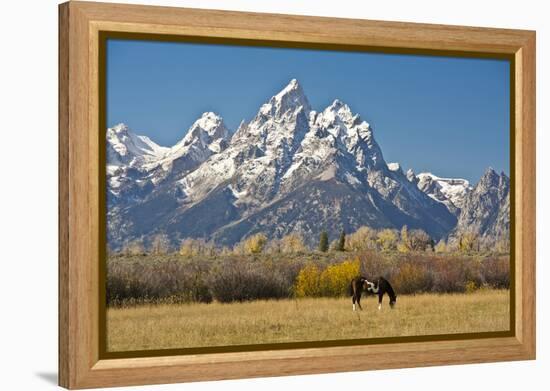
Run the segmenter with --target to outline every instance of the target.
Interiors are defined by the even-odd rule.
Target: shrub
[[[376,241],[377,241],[379,248],[385,251],[395,250],[397,247],[398,239],[398,235],[396,231],[391,229],[384,229],[378,232]]]
[[[283,249],[282,248],[282,243],[280,239],[273,239],[267,243],[265,247],[265,252],[271,254],[281,254]]]
[[[201,255],[211,255],[215,252],[213,246],[208,244],[202,239],[195,239],[189,238],[184,240],[183,240],[180,246],[179,254],[186,257],[191,257]]]
[[[508,289],[510,286],[510,262],[509,257],[505,256],[499,257],[492,257],[485,259],[481,262],[481,266],[483,275],[483,282],[488,285],[494,288],[504,289]]]
[[[495,248],[497,252],[502,253],[508,253],[510,250],[510,241],[507,237],[506,239],[502,239],[497,241],[495,245]]]
[[[244,301],[260,299],[277,298],[289,297],[291,285],[286,284],[282,276],[275,271],[266,274],[265,265],[261,264],[252,263],[242,259],[226,259],[209,275],[209,284],[213,297],[220,302]]]
[[[435,252],[438,253],[444,253],[448,251],[448,247],[445,241],[446,240],[441,239],[437,244],[434,249]]]
[[[315,297],[320,296],[320,289],[319,284],[320,276],[320,272],[318,268],[315,264],[308,264],[302,269],[300,271],[297,277],[294,292],[296,297],[300,298],[307,297]]]
[[[175,261],[143,263],[139,262],[111,262],[108,263],[108,274],[106,290],[107,305],[125,305],[131,303],[163,302],[168,300],[172,302],[211,302],[212,298],[205,281],[208,269],[200,264],[185,264]]]
[[[459,236],[458,245],[460,251],[466,253],[471,252],[477,250],[479,250],[479,242],[478,237],[475,233],[471,232],[466,232],[464,233],[463,233]]]
[[[464,292],[466,289],[466,284],[470,281],[474,282],[477,286],[481,286],[481,277],[479,263],[474,258],[462,257],[436,257],[431,264],[431,268],[434,275],[434,285],[432,289],[436,292]]]
[[[423,292],[427,292],[431,290],[432,284],[432,277],[428,269],[421,264],[416,264],[411,262],[407,262],[401,266],[391,282],[396,291],[402,294],[407,294]]]
[[[398,262],[393,254],[385,254],[382,256],[378,253],[374,251],[367,251],[359,254],[360,264],[360,275],[368,276],[373,279],[380,276],[383,276],[389,280],[393,279],[393,272]]]
[[[474,293],[477,289],[478,288],[477,284],[473,281],[468,281],[465,286],[465,289],[466,293]]]
[[[366,226],[362,226],[356,231],[345,238],[345,246],[346,250],[351,251],[358,251],[373,250],[377,248],[377,242],[376,231],[371,228]]]
[[[284,253],[297,253],[306,252],[307,248],[302,237],[299,233],[292,233],[285,236],[281,239],[281,251]]]
[[[319,281],[319,293],[322,296],[337,297],[348,294],[351,279],[352,279],[358,276],[360,272],[360,262],[358,258],[354,260],[350,260],[329,266],[320,274]]]
[[[245,253],[250,254],[258,254],[262,252],[267,242],[267,238],[263,233],[258,233],[247,238],[244,242],[244,249]]]
[[[145,248],[142,239],[137,239],[126,243],[123,247],[121,251],[122,254],[129,255],[140,255],[145,253]]]
[[[408,246],[410,250],[417,251],[425,251],[430,248],[433,248],[433,242],[430,236],[424,231],[420,229],[416,229],[409,232],[408,237]]]
[[[158,234],[153,237],[150,248],[150,250],[152,254],[166,254],[170,249],[170,242],[168,236],[165,234]]]

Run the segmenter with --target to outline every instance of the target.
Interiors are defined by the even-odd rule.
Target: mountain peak
[[[342,101],[338,99],[335,99],[330,106],[326,107],[328,111],[338,112],[342,111],[347,113],[352,114],[350,108],[347,104]]]
[[[215,140],[220,139],[227,139],[229,132],[221,116],[213,112],[204,112],[192,125],[182,140],[171,149],[176,151],[183,147],[193,144],[201,146],[201,149],[205,149],[209,145]]]
[[[107,160],[108,164],[118,166],[123,165],[132,166],[141,164],[146,161],[153,160],[163,155],[169,148],[162,147],[155,143],[146,136],[134,134],[125,123],[120,123],[107,129]]]
[[[467,196],[462,206],[456,227],[450,234],[450,240],[457,240],[465,232],[471,232],[475,234],[484,242],[488,244],[494,245],[496,241],[503,239],[509,239],[510,210],[509,212],[510,193],[509,180],[505,174],[500,175],[491,167],[489,167],[471,192]]]
[[[220,119],[221,119],[221,116],[211,111],[203,112],[200,118]]]
[[[370,127],[365,121],[363,125],[359,115],[353,113],[348,105],[339,99],[335,99],[332,104],[325,108],[321,114],[320,118],[320,122],[324,127],[328,128],[330,127],[344,130],[344,133],[336,132],[340,134],[348,134],[350,131],[356,135],[358,131],[361,137],[367,137],[366,133],[370,132]]]
[[[280,92],[275,95],[275,98],[279,100],[283,98],[285,95],[292,94],[304,95],[304,93],[302,87],[298,81],[296,80],[298,79],[292,79]]]
[[[128,126],[124,123],[119,123],[112,127],[107,130],[110,130],[117,134],[126,133],[130,130]]]
[[[188,135],[200,133],[204,132],[212,137],[225,137],[227,134],[227,129],[225,125],[222,117],[217,114],[213,112],[204,112],[199,119],[196,120],[191,127],[188,133]]]
[[[311,107],[307,98],[304,93],[302,87],[296,79],[292,79],[284,88],[270,99],[269,103],[263,105],[261,111],[264,115],[269,113],[274,114],[281,115],[289,111],[294,111],[302,107],[307,115],[311,110]]]
[[[198,127],[205,131],[211,136],[215,130],[221,126],[225,128],[222,117],[213,112],[204,112],[199,119],[198,118],[192,126],[192,129]]]
[[[401,165],[397,162],[389,162],[391,163],[387,163],[387,166],[390,171],[397,172],[401,172],[402,174],[402,170]]]
[[[487,169],[481,178],[478,185],[481,185],[485,188],[493,186],[498,186],[499,180],[500,182],[500,177],[498,173],[491,167],[488,167]]]
[[[296,78],[292,78],[294,79],[291,79],[285,88],[286,89],[301,89],[301,85],[300,84]]]

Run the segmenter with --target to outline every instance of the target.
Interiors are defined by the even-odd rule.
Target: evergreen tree
[[[337,251],[345,251],[345,247],[346,235],[344,231],[345,230],[342,230],[339,239],[337,249]]]
[[[319,251],[323,252],[327,252],[329,245],[328,238],[328,234],[326,231],[322,231],[320,235],[319,246]]]

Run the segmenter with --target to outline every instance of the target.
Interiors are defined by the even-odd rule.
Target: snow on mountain
[[[448,207],[450,211],[454,213],[463,207],[464,201],[466,197],[472,188],[468,180],[457,178],[442,178],[428,172],[417,174],[417,187],[435,200],[444,204]]]
[[[223,182],[231,179],[233,192],[249,196],[248,203],[261,203],[273,197],[277,192],[280,178],[288,168],[296,151],[308,130],[308,118],[310,106],[299,83],[294,79],[284,89],[262,105],[255,117],[248,123],[242,123],[232,138],[228,148],[188,175],[180,183],[180,191],[188,196],[188,202],[198,201]]]
[[[134,134],[126,124],[119,124],[111,128],[108,128],[106,134],[107,149],[106,153],[107,163],[108,202],[113,202],[122,194],[127,194],[128,201],[132,200],[144,192],[148,190],[147,182],[143,176],[144,166],[155,162],[162,158],[169,150],[169,148],[159,146],[147,137]]]
[[[108,201],[114,203],[131,203],[140,200],[154,190],[156,186],[172,174],[183,175],[194,169],[212,155],[220,152],[227,147],[227,141],[229,133],[221,117],[211,112],[206,112],[191,126],[183,139],[171,148],[161,147],[145,136],[135,135],[126,125],[121,124],[107,130],[107,178],[109,187]]]
[[[221,118],[213,113],[205,113],[194,123],[181,141],[169,149],[150,148],[151,152],[137,164],[139,175],[133,175],[132,184],[140,183],[143,190],[124,193],[111,183],[110,191],[118,191],[120,199],[129,200],[110,209],[108,236],[110,245],[117,249],[125,240],[142,237],[146,239],[159,232],[167,233],[174,244],[187,237],[205,238],[230,246],[253,233],[262,232],[272,239],[293,232],[301,233],[307,241],[317,239],[321,230],[352,232],[361,226],[401,228],[404,224],[412,228],[422,228],[435,238],[445,237],[455,226],[457,220],[448,205],[460,202],[469,187],[468,181],[440,178],[424,173],[417,177],[410,169],[405,175],[398,163],[386,164],[380,147],[374,137],[373,127],[352,111],[348,105],[337,99],[322,111],[313,111],[299,82],[294,79],[260,107],[256,115],[249,121],[243,121],[231,138]],[[434,190],[427,191],[427,182],[446,199],[438,199]]]
[[[163,156],[169,149],[158,145],[145,136],[135,135],[126,124],[122,123],[107,129],[107,160],[109,165],[118,167],[121,166],[138,166],[147,162],[153,161]]]
[[[221,152],[227,147],[228,143],[229,132],[222,118],[213,112],[204,112],[202,116],[193,123],[182,140],[177,143],[165,153],[163,157],[146,165],[146,169],[150,170],[160,166],[166,171],[170,171],[187,172],[206,160],[212,155]]]
[[[400,164],[396,162],[392,162],[387,164],[389,170],[392,171],[397,172],[402,171]]]

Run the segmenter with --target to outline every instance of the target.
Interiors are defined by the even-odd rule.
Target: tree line
[[[268,254],[291,254],[311,252],[357,252],[369,250],[380,251],[395,251],[403,253],[429,251],[439,253],[455,252],[470,253],[488,250],[504,253],[509,251],[509,240],[505,240],[489,243],[483,241],[475,233],[466,232],[449,241],[442,239],[437,242],[427,233],[421,229],[410,229],[405,225],[399,230],[387,228],[379,229],[363,226],[349,234],[342,230],[334,240],[329,241],[329,235],[326,230],[322,231],[314,248],[307,245],[303,236],[299,233],[291,233],[280,238],[269,239],[264,233],[257,233],[244,238],[233,246],[217,246],[214,242],[205,240],[201,238],[185,238],[176,249],[172,245],[168,236],[162,233],[155,235],[147,247],[143,239],[134,240],[126,243],[119,252],[126,255],[151,254],[165,254],[177,251],[180,255],[188,257],[201,256]]]

